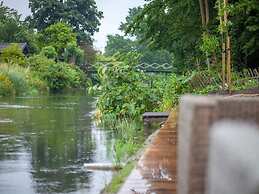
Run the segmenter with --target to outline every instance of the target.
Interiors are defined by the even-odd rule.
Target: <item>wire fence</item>
[[[217,86],[224,88],[228,88],[228,86],[227,85],[223,87],[223,83],[221,74],[219,72],[218,74],[209,72],[207,71],[201,71],[200,72],[196,72],[196,73],[191,75],[191,77],[188,82],[189,85],[194,89],[204,88],[210,85],[214,85]],[[244,84],[250,81],[251,82],[252,81],[257,83],[257,86],[259,86],[259,69],[257,68],[254,69],[245,69],[242,71],[233,73],[232,76],[232,85],[235,86]]]

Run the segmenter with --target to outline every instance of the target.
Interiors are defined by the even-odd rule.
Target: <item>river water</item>
[[[99,171],[87,172],[83,167],[83,163],[104,162],[112,162],[112,134],[96,127],[91,119],[92,111],[94,111],[94,98],[80,94],[67,94],[65,95],[57,95],[29,98],[0,98],[0,194],[32,194],[36,193],[43,194],[64,193],[83,194],[98,194],[101,190],[111,179],[113,173]]]

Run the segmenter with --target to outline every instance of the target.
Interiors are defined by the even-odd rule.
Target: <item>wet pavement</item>
[[[143,156],[140,159],[135,168],[125,182],[118,193],[121,194],[176,194],[176,163],[177,137],[176,122],[177,118],[173,112],[163,127],[159,131],[145,151]]]

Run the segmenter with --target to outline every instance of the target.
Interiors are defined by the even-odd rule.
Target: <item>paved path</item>
[[[176,118],[172,113],[165,125],[161,128],[148,147],[139,161],[136,167],[132,172],[118,193],[121,194],[176,194],[176,142],[177,138],[176,123]]]

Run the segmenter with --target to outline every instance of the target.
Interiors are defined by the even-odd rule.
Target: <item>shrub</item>
[[[42,49],[40,55],[42,55],[48,58],[49,59],[56,59],[58,54],[57,55],[56,49],[52,46],[48,46],[43,48]]]
[[[43,73],[47,71],[49,66],[56,63],[54,60],[50,59],[49,60],[46,56],[42,55],[35,55],[27,59],[27,66],[30,67],[31,70],[39,73],[39,74]]]
[[[64,60],[68,63],[72,64],[81,65],[84,61],[84,54],[83,50],[79,48],[76,44],[77,43],[69,43],[66,49],[65,48],[64,56]]]
[[[1,73],[0,74],[0,96],[8,96],[14,94],[15,91],[14,90],[13,84],[12,83],[7,76]]]
[[[97,106],[103,114],[109,114],[114,113],[118,118],[127,117],[138,117],[142,113],[149,110],[153,109],[155,102],[153,102],[152,97],[155,94],[152,94],[148,84],[144,81],[147,77],[141,72],[136,72],[133,67],[126,64],[116,64],[116,63],[107,68],[103,67],[99,68],[99,78],[101,86],[100,88],[101,92],[98,99]]]
[[[9,66],[5,64],[1,64],[0,66],[0,70],[2,74],[6,76],[12,83],[13,87],[15,90],[15,94],[21,95],[26,93],[29,89],[29,87],[27,79],[29,76],[29,69],[26,69],[23,67],[16,65]]]
[[[69,85],[69,78],[66,70],[63,64],[61,63],[54,63],[50,65],[49,65],[47,70],[48,71],[44,72],[44,78],[47,82],[50,89],[53,90],[61,90],[65,88],[65,87]]]
[[[23,65],[25,64],[25,56],[22,51],[22,50],[19,46],[18,44],[9,44],[11,45],[3,49],[1,56],[2,63],[3,62],[10,64],[14,64]]]
[[[181,76],[174,74],[172,74],[166,81],[165,85],[164,83],[164,88],[162,100],[160,107],[161,110],[166,111],[170,110],[173,107],[178,103],[180,96],[189,91],[190,92],[188,85],[187,81],[186,83],[186,78],[185,76]]]
[[[46,82],[41,78],[37,75],[39,74],[33,72],[28,68],[21,67],[17,65],[9,66],[5,64],[0,64],[0,69],[1,75],[3,75],[8,78],[12,85],[13,90],[16,95],[20,95],[36,93],[48,91],[48,87]]]
[[[115,62],[113,61],[109,64],[105,66],[100,66],[98,69],[98,77],[100,86],[96,88],[99,90],[100,94],[97,101],[97,107],[101,113],[101,117],[104,118],[108,115],[114,114],[117,119],[125,118],[137,118],[143,113],[148,111],[152,111],[157,108],[161,104],[161,100],[163,95],[163,88],[164,80],[163,76],[146,75],[144,72],[137,70],[136,65],[140,56],[136,53],[127,53],[127,54],[115,56],[118,60],[123,62]]]
[[[43,78],[47,81],[48,85],[51,90],[62,90],[66,88],[75,88],[80,87],[80,86],[82,82],[82,75],[80,71],[76,68],[73,68],[69,65],[65,63],[54,63],[50,65],[49,64],[47,71],[43,73]]]
[[[22,95],[26,93],[27,91],[28,93],[29,88],[28,81],[27,83],[26,76],[27,78],[26,74],[23,73],[25,72],[17,71],[15,69],[8,71],[8,74],[7,74],[15,89],[15,94],[20,95]]]
[[[48,59],[46,56],[42,55],[37,55],[30,57],[27,62],[28,68],[29,66],[31,70],[35,72],[34,74],[36,74],[40,79],[45,80],[47,84],[49,89],[54,90],[62,90],[66,88],[79,88],[82,84],[84,80],[84,73],[77,67],[76,66],[67,64],[68,63],[58,62],[58,63],[51,59]],[[45,88],[44,84],[42,85]]]
[[[49,90],[47,82],[39,77],[38,74],[34,73],[33,73],[28,77],[28,82],[29,86],[31,89],[31,91],[35,91],[33,92],[37,94],[39,93],[48,92]]]
[[[77,67],[73,65],[65,64],[64,65],[66,66],[66,70],[69,78],[69,87],[74,88],[81,88],[79,87],[83,86],[83,84],[85,80],[85,74]]]

